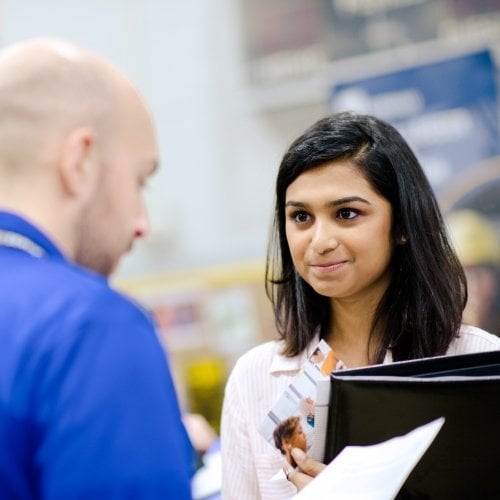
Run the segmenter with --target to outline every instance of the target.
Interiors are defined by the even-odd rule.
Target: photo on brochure
[[[270,445],[277,448],[291,465],[295,466],[293,459],[289,453],[294,446],[306,452],[311,448],[314,440],[317,388],[319,381],[328,379],[328,376],[335,367],[336,360],[333,352],[325,341],[321,340],[290,384],[267,415],[259,428],[259,432]]]

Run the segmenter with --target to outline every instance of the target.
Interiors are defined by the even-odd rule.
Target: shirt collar
[[[33,244],[42,248],[46,256],[63,260],[65,260],[64,256],[57,246],[42,232],[26,219],[11,212],[4,211],[0,211],[0,229],[18,234],[30,240]]]
[[[385,358],[384,356],[383,364],[389,364],[393,362],[392,351],[392,350],[388,348],[386,351]]]
[[[287,357],[282,354],[284,346],[284,341],[278,341],[273,344],[273,354],[269,372],[270,374],[274,374],[282,372],[291,372],[300,370],[303,365],[312,353],[313,350],[320,341],[319,334],[315,334],[315,335],[305,350],[299,354],[293,357]],[[382,364],[387,364],[392,363],[392,351],[388,348],[387,350]],[[337,365],[337,369],[346,368],[340,360],[341,365]]]
[[[274,349],[271,363],[269,371],[270,374],[282,372],[299,371],[312,353],[313,348],[319,343],[319,334],[316,334],[310,342],[305,350],[299,354],[293,357],[287,357],[282,354],[284,346],[284,341],[275,342],[273,348]]]

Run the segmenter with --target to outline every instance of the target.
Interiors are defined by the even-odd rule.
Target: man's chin
[[[115,273],[118,268],[121,261],[121,259],[117,259],[113,261],[115,262],[110,262],[106,267],[101,270],[101,274],[102,274],[107,277],[111,277],[110,276]]]
[[[99,262],[77,261],[78,264],[90,270],[107,278],[112,274],[113,274],[118,267],[119,263],[119,260],[115,261],[105,261],[101,259]]]

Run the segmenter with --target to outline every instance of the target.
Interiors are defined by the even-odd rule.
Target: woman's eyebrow
[[[348,196],[350,197],[346,197],[331,201],[329,205],[333,206],[337,206],[354,202],[359,202],[371,205],[371,203],[367,200],[361,197],[357,196]]]
[[[361,197],[357,196],[348,196],[350,197],[345,197],[331,201],[326,205],[331,206],[337,206],[354,202],[359,202],[371,205],[369,201]],[[303,208],[307,206],[307,204],[299,201],[290,200],[286,202],[285,207],[289,207],[290,206],[295,207],[299,207]]]
[[[285,207],[291,206],[296,207],[306,207],[306,205],[305,203],[291,200],[286,202]]]

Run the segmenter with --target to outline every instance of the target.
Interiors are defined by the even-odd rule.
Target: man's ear
[[[80,192],[89,191],[89,185],[94,183],[95,172],[93,172],[95,151],[95,134],[90,128],[82,127],[73,130],[66,138],[63,144],[59,164],[59,173],[63,188],[69,196],[78,196]]]

